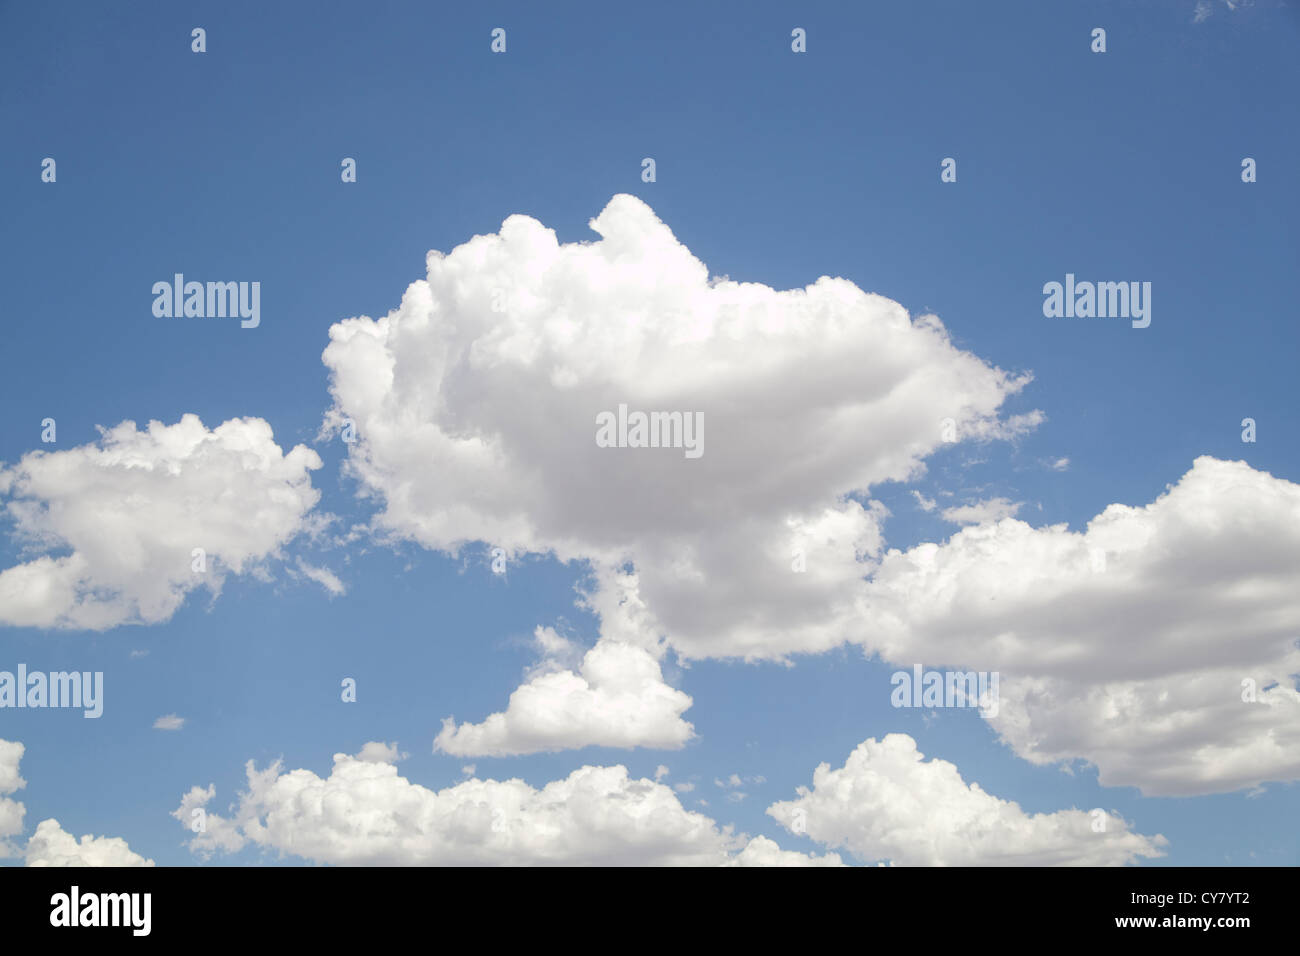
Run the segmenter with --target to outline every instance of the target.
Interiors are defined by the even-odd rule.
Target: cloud
[[[27,867],[153,867],[155,862],[131,851],[126,841],[120,838],[85,835],[79,841],[72,835],[62,830],[57,820],[51,818],[41,822],[28,843],[25,862]]]
[[[19,766],[26,747],[21,743],[4,740],[0,740],[0,794],[9,794],[25,787],[27,782],[19,774]]]
[[[174,714],[169,714],[156,719],[153,724],[153,729],[168,731],[178,731],[182,729],[185,723],[185,719]]]
[[[4,796],[25,788],[26,782],[19,773],[19,765],[26,749],[22,743],[0,739],[0,857],[25,856],[26,866],[154,866],[153,862],[131,852],[126,841],[119,838],[83,836],[80,842],[62,830],[56,819],[48,819],[41,822],[27,843],[25,852],[10,840],[24,830],[25,804]]]
[[[153,422],[142,432],[130,421],[102,430],[100,442],[59,451],[33,451],[11,467],[0,468],[0,497],[8,497],[6,511],[15,524],[15,537],[40,556],[0,572],[0,625],[101,630],[128,623],[153,624],[169,619],[190,591],[204,585],[217,594],[226,575],[247,572],[298,533],[320,494],[311,487],[310,471],[321,467],[320,457],[302,445],[285,454],[273,441],[270,425],[257,418],[233,419],[209,431],[195,415],[186,415],[174,426]],[[195,548],[204,549],[206,570],[196,572]]]
[[[409,754],[400,752],[395,742],[390,744],[386,744],[382,742],[367,742],[354,759],[364,762],[391,764],[406,758]]]
[[[538,626],[534,633],[534,643],[544,659],[540,670],[554,669],[552,665],[575,666],[583,655],[583,650],[578,643],[559,634],[554,628]]]
[[[25,807],[22,802],[11,799],[6,796],[26,787],[26,782],[19,773],[19,765],[25,750],[23,744],[0,739],[0,859],[17,854],[15,846],[8,839],[22,833]]]
[[[766,812],[793,832],[805,833],[819,844],[851,852],[862,862],[888,861],[894,865],[925,866],[970,866],[1125,865],[1143,857],[1163,856],[1164,836],[1148,837],[1132,832],[1118,815],[1106,813],[1104,832],[1095,831],[1093,814],[1077,809],[1027,815],[1018,804],[989,795],[975,783],[966,784],[954,764],[939,759],[925,760],[910,735],[890,733],[881,740],[869,739],[858,745],[839,770],[824,762],[814,771],[812,788],[799,787],[797,799],[773,803]]]
[[[776,842],[765,837],[759,836],[751,840],[745,848],[725,865],[739,867],[839,867],[845,865],[838,854],[832,853],[820,856],[793,851],[782,850]]]
[[[724,788],[739,788],[748,785],[758,785],[766,782],[766,778],[761,775],[747,776],[743,777],[737,773],[732,773],[726,778],[715,778],[714,782],[717,787]]]
[[[620,194],[590,223],[599,241],[565,244],[534,218],[511,215],[496,234],[476,237],[447,254],[429,253],[426,278],[410,284],[398,309],[379,319],[358,317],[334,324],[324,356],[334,401],[328,424],[355,421],[359,440],[349,445],[348,470],[382,503],[375,528],[450,553],[471,542],[594,562],[599,576],[633,561],[642,599],[674,648],[686,656],[776,657],[837,646],[846,638],[838,620],[866,559],[879,547],[878,509],[844,498],[852,492],[920,473],[924,457],[942,444],[942,420],[952,417],[961,435],[983,440],[1018,434],[1040,420],[1036,412],[1004,423],[996,417],[1000,404],[1027,383],[955,347],[935,316],[912,317],[895,302],[830,277],[793,291],[715,278],[641,200]],[[635,409],[704,413],[707,439],[704,456],[692,460],[671,449],[597,447],[595,417],[624,403]],[[807,573],[791,573],[793,549],[806,552]]]
[[[747,798],[748,794],[739,788],[751,785],[760,785],[766,782],[766,778],[761,775],[743,777],[735,772],[725,779],[715,777],[714,782],[717,787],[730,791],[726,794],[727,800],[737,804]]]
[[[920,475],[925,457],[941,445],[947,419],[970,441],[1014,438],[1042,420],[1037,411],[1001,421],[998,408],[1031,379],[1005,372],[952,345],[943,323],[930,314],[913,318],[897,303],[830,276],[792,291],[714,277],[642,200],[618,194],[590,224],[598,241],[566,243],[532,217],[511,215],[497,234],[477,236],[447,253],[429,252],[426,277],[409,285],[398,308],[377,320],[363,316],[336,323],[323,356],[334,401],[323,431],[356,425],[346,469],[379,505],[373,532],[454,554],[471,542],[590,564],[592,583],[582,601],[600,617],[600,647],[621,664],[604,687],[573,667],[526,682],[503,712],[439,736],[458,753],[512,752],[615,741],[615,745],[679,746],[685,738],[678,693],[663,685],[631,644],[655,657],[777,659],[841,646],[857,632],[855,597],[881,546],[882,506],[848,497],[877,483]],[[623,404],[634,410],[704,415],[704,455],[691,460],[676,449],[597,446],[596,417]],[[644,720],[621,714],[630,680],[655,711]],[[639,619],[611,621],[630,577],[636,582]],[[511,717],[523,704],[546,731],[538,741],[520,743],[525,728]]]
[[[1211,0],[1198,0],[1194,9],[1192,23],[1198,24],[1208,19],[1213,13],[1215,8]],[[1222,0],[1223,4],[1230,12],[1235,11],[1240,7],[1245,8],[1253,5],[1252,0]]]
[[[340,579],[328,569],[311,565],[298,558],[296,564],[298,571],[306,577],[321,586],[332,596],[340,596],[346,593],[346,588]]]
[[[579,601],[600,620],[600,640],[579,664],[550,663],[527,678],[502,710],[477,723],[446,722],[436,746],[459,755],[526,753],[591,745],[677,747],[689,739],[688,697],[662,681],[662,656],[783,658],[855,642],[889,660],[1001,671],[1003,704],[993,724],[1019,755],[1036,762],[1090,761],[1104,784],[1131,784],[1158,793],[1212,793],[1300,775],[1300,723],[1294,720],[1296,528],[1293,486],[1238,465],[1200,458],[1177,488],[1145,509],[1111,506],[1081,533],[1057,526],[1036,529],[1011,517],[1018,505],[1003,498],[945,510],[948,520],[976,522],[944,543],[885,553],[880,503],[859,500],[877,482],[915,478],[942,439],[943,418],[976,440],[1014,436],[1040,420],[1036,413],[1001,422],[997,409],[1026,382],[953,347],[937,318],[911,318],[899,305],[832,278],[790,292],[715,278],[639,200],[619,195],[591,224],[600,241],[565,245],[534,219],[511,216],[499,232],[428,257],[428,273],[387,317],[338,322],[324,355],[335,403],[327,423],[355,420],[361,440],[350,445],[348,469],[380,504],[375,531],[453,553],[469,541],[589,563],[592,573]],[[699,460],[656,449],[600,448],[593,439],[596,414],[619,406],[704,413],[708,443]],[[1258,680],[1257,705],[1238,700],[1243,678]]]
[[[1096,766],[1103,786],[1137,786],[1148,795],[1191,795],[1235,790],[1300,777],[1300,698],[1293,675],[1300,671],[1300,589],[1300,486],[1239,463],[1200,457],[1178,483],[1144,508],[1112,504],[1078,533],[1061,524],[1036,529],[1014,518],[961,530],[947,542],[887,553],[867,588],[862,617],[867,649],[888,660],[1001,672],[1000,705],[992,724],[1019,756],[1041,764],[1082,759]],[[1256,701],[1243,702],[1243,680],[1255,681]]]
[[[231,853],[238,852],[248,843],[238,824],[215,814],[207,814],[207,804],[215,797],[215,785],[209,784],[207,789],[195,785],[182,798],[180,806],[171,814],[186,827],[189,832],[197,834],[190,842],[190,848],[206,858],[216,852]],[[350,759],[363,763],[369,763],[355,757]]]
[[[664,683],[660,665],[651,653],[630,644],[602,641],[587,652],[577,673],[561,670],[538,675],[512,692],[506,712],[493,714],[480,724],[457,724],[449,717],[434,742],[435,750],[462,757],[515,755],[595,745],[626,748],[641,746],[675,749],[684,746],[694,735],[693,726],[680,717],[693,701],[688,695]]]
[[[238,851],[249,844],[321,863],[344,865],[724,865],[733,861],[752,866],[769,859],[789,866],[802,854],[787,856],[764,840],[747,855],[744,851],[753,844],[697,812],[685,810],[669,787],[648,779],[631,779],[626,768],[585,766],[537,790],[520,779],[501,781],[470,779],[436,792],[403,779],[393,764],[364,761],[336,753],[330,776],[323,778],[308,770],[284,771],[279,762],[259,772],[250,760],[246,767],[248,784],[230,818],[206,812],[206,831],[192,836],[189,848],[201,855]],[[216,790],[193,787],[173,815],[189,828],[195,810],[206,807]]]
[[[974,502],[976,503],[944,509],[941,513],[941,517],[948,522],[959,524],[981,524],[1015,516],[1022,507],[1021,503],[1012,502],[1005,498],[995,498]]]
[[[1300,653],[1293,652],[1264,667],[1209,668],[1158,680],[1109,681],[1097,684],[1050,678],[1022,678],[1003,681],[999,714],[991,723],[1019,756],[1036,764],[1056,764],[1081,759],[1096,767],[1103,786],[1136,786],[1147,796],[1191,796],[1253,788],[1264,782],[1300,779],[1300,694],[1295,689],[1295,674],[1300,673]],[[1243,701],[1242,680],[1257,681],[1251,674],[1260,675],[1255,701]]]

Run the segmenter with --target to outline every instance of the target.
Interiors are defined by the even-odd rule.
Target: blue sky
[[[0,463],[98,442],[97,427],[197,415],[208,428],[245,415],[267,420],[281,449],[307,444],[323,459],[310,481],[340,529],[370,523],[380,505],[343,466],[348,446],[317,433],[332,401],[323,353],[334,322],[395,309],[432,248],[446,252],[522,213],[555,230],[562,244],[595,240],[587,224],[620,192],[640,197],[712,274],[789,290],[832,275],[943,321],[955,347],[1033,381],[998,406],[1003,419],[1041,409],[1044,421],[1011,440],[935,448],[923,476],[857,490],[890,509],[881,531],[889,549],[945,541],[959,530],[912,494],[951,505],[1006,497],[1034,529],[1065,523],[1076,533],[1110,504],[1147,506],[1206,455],[1298,483],[1293,283],[1300,254],[1297,177],[1300,11],[1273,0],[1198,14],[1194,0],[1153,3],[686,4],[636,8],[450,5],[64,4],[6,3],[0,10],[0,152],[7,324],[0,359]],[[502,709],[534,661],[533,628],[565,621],[585,648],[597,642],[600,621],[573,603],[583,567],[534,555],[493,576],[485,539],[452,556],[411,541],[362,532],[349,541],[291,539],[263,576],[230,575],[217,599],[195,590],[168,620],[96,630],[31,626],[0,627],[0,669],[104,671],[107,703],[99,721],[71,711],[0,710],[0,738],[22,742],[26,836],[49,816],[73,834],[115,835],[161,866],[201,863],[171,813],[191,786],[216,784],[215,813],[237,798],[246,759],[327,774],[333,753],[357,753],[367,741],[397,741],[403,778],[435,790],[475,775],[541,786],[589,763],[652,778],[663,764],[684,808],[803,853],[827,851],[764,812],[868,739],[905,732],[927,758],[953,762],[964,780],[1033,814],[1104,806],[1168,847],[1142,865],[1298,864],[1294,773],[1225,792],[1146,796],[1138,786],[1100,786],[1095,766],[1033,765],[972,711],[924,713],[889,706],[889,676],[896,668],[855,643],[781,662],[663,656],[665,680],[690,695],[696,738],[680,749],[588,747],[507,757],[447,755],[430,749],[444,717],[477,722]],[[197,279],[260,280],[262,324],[155,318],[149,287],[180,272]],[[1042,285],[1065,277],[1152,282],[1152,324],[1044,318]],[[291,573],[298,558],[336,573],[347,592],[338,596]],[[0,569],[31,560],[9,517],[0,529]],[[217,863],[312,862],[249,846]],[[757,777],[735,801],[714,780]],[[343,676],[358,679],[357,704],[339,702]],[[176,733],[151,728],[164,713],[186,718]],[[341,158],[357,159],[358,182],[340,183]],[[40,422],[57,419],[58,443],[41,445]],[[207,29],[207,53],[190,52],[190,29]],[[939,182],[942,158],[957,159],[957,183]],[[808,53],[791,53],[792,28],[807,30]],[[1258,182],[1241,182],[1242,157],[1258,161]],[[507,29],[507,52],[492,54],[489,32]],[[1090,52],[1092,28],[1106,28],[1107,52]],[[45,156],[57,159],[57,183],[39,178]],[[656,158],[656,182],[641,181],[641,158]],[[1242,418],[1257,420],[1257,442],[1242,443]]]

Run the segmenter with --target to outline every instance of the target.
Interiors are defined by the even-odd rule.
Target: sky
[[[48,4],[0,2],[0,198],[6,321],[0,378],[0,864],[314,865],[323,864],[1297,865],[1300,766],[1300,429],[1296,416],[1300,7],[1278,0],[880,5],[740,3],[622,8],[593,4]],[[997,707],[894,707],[892,675],[914,668],[999,674]],[[619,407],[702,418],[702,450],[600,446],[595,416]],[[3,676],[3,672],[102,672],[103,712],[3,706]],[[156,282],[258,282],[259,319],[158,315]],[[1045,315],[1046,286],[1066,279],[1144,288],[1149,320]]]

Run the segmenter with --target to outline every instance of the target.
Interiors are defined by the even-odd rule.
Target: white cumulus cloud
[[[203,585],[216,594],[227,574],[248,571],[298,533],[320,494],[311,487],[310,471],[322,467],[318,454],[302,445],[283,454],[265,421],[253,418],[230,420],[210,431],[192,414],[172,426],[153,421],[142,431],[129,421],[102,431],[100,442],[57,451],[33,451],[12,466],[0,468],[0,494],[19,540],[37,557],[0,572],[0,625],[102,630],[126,623],[155,623],[169,619],[191,591]],[[203,549],[204,570],[196,571],[195,549]]]
[[[512,692],[506,711],[490,715],[483,723],[458,725],[449,717],[434,742],[435,750],[458,756],[501,756],[568,749],[593,745],[627,748],[641,746],[675,749],[684,746],[694,735],[694,727],[680,716],[692,703],[690,696],[665,684],[659,663],[651,653],[637,646],[605,640],[588,651],[577,672],[562,670],[539,674]]]
[[[336,754],[331,772],[325,779],[306,769],[285,771],[278,762],[261,771],[247,763],[247,785],[230,817],[206,812],[206,830],[190,837],[190,849],[201,855],[238,851],[249,844],[318,862],[341,865],[710,865],[757,865],[838,864],[838,858],[786,853],[762,837],[757,846],[697,812],[686,810],[669,787],[649,779],[633,779],[624,766],[585,766],[538,789],[518,779],[502,781],[470,779],[436,792],[401,778],[395,765]],[[202,809],[215,795],[215,789],[193,787],[173,814],[189,830],[195,809]]]
[[[25,809],[24,804],[6,796],[26,787],[26,782],[19,773],[19,765],[26,748],[21,743],[0,739],[0,859],[17,854],[17,848],[8,840],[22,832]]]
[[[1141,858],[1162,856],[1167,842],[1162,836],[1148,837],[1132,832],[1122,817],[1105,812],[1103,829],[1093,826],[1101,818],[1078,808],[1030,815],[1017,804],[988,794],[977,783],[965,783],[955,765],[941,759],[924,760],[912,737],[901,733],[862,742],[838,770],[824,762],[815,769],[812,788],[799,787],[797,799],[773,803],[766,812],[788,828],[828,847],[846,850],[865,863],[886,861],[894,865],[939,866],[970,866],[1125,865]]]
[[[535,218],[511,215],[496,234],[477,236],[447,253],[429,252],[426,276],[409,285],[398,308],[378,319],[362,316],[334,324],[325,353],[334,402],[325,430],[354,422],[359,440],[349,445],[348,470],[380,504],[374,530],[453,554],[470,542],[591,562],[595,584],[584,600],[601,618],[601,645],[634,644],[655,656],[775,658],[838,647],[858,634],[855,596],[880,548],[881,505],[848,497],[886,480],[904,480],[923,472],[925,457],[942,444],[946,421],[972,441],[1012,437],[1038,424],[1039,412],[1000,420],[999,407],[1030,380],[1009,374],[954,346],[936,316],[912,317],[897,303],[830,276],[792,291],[714,277],[642,200],[619,194],[590,224],[598,241],[563,243]],[[615,648],[623,673],[601,684],[575,668],[525,684],[504,711],[468,728],[462,753],[596,743],[600,734],[633,743],[632,729],[651,746],[679,746],[686,725],[676,718],[677,692],[658,684],[629,648]],[[689,459],[678,449],[598,446],[596,418],[620,407],[704,416],[703,455]],[[633,624],[610,621],[631,573],[642,614]],[[524,729],[510,716],[526,703],[546,733],[539,743],[516,744]],[[630,680],[655,717],[633,724],[623,713]]]
[[[373,741],[364,744],[362,750],[356,755],[355,759],[365,762],[392,764],[404,759],[409,755],[399,751],[396,743],[388,743]]]
[[[22,743],[0,739],[0,857],[24,856],[26,866],[154,866],[153,862],[131,851],[127,843],[120,838],[85,835],[79,840],[63,831],[56,819],[41,821],[23,849],[10,840],[24,830],[25,805],[4,796],[26,787],[26,782],[19,773],[19,765],[26,750]]]
[[[41,822],[27,844],[25,864],[29,867],[151,867],[155,865],[153,860],[147,859],[132,851],[124,839],[113,837],[96,837],[86,834],[79,839],[63,830],[57,820],[51,818]]]
[[[1201,456],[1179,482],[1147,506],[1110,505],[1080,532],[1061,525],[1036,528],[1014,518],[964,529],[945,542],[887,553],[869,586],[862,610],[867,648],[888,660],[1001,672],[1000,705],[992,723],[1017,754],[1038,764],[1083,760],[1096,765],[1102,785],[1132,785],[1151,795],[1190,795],[1226,791],[1300,777],[1300,698],[1293,676],[1300,672],[1300,486],[1245,465]],[[1246,701],[1243,681],[1252,681],[1256,699]]]

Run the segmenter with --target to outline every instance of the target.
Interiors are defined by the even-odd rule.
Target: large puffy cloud
[[[23,744],[0,739],[0,858],[11,856],[18,851],[8,839],[22,833],[25,810],[24,804],[7,796],[26,786],[26,782],[19,773],[19,765],[25,750]]]
[[[554,232],[528,216],[510,216],[495,235],[478,236],[447,254],[429,252],[426,277],[410,285],[397,309],[378,319],[359,317],[334,324],[325,353],[334,401],[326,430],[354,423],[360,440],[350,445],[348,468],[381,503],[376,530],[452,553],[468,542],[591,562],[594,584],[584,602],[601,616],[601,642],[632,644],[660,657],[669,646],[683,657],[778,658],[835,647],[859,634],[855,596],[881,546],[882,506],[850,497],[875,483],[914,476],[946,437],[993,439],[1019,434],[1042,418],[1037,412],[1001,421],[997,409],[1027,382],[955,347],[936,316],[911,317],[898,303],[826,276],[804,289],[785,290],[714,278],[640,199],[619,194],[590,224],[600,241],[560,244]],[[683,738],[676,697],[630,648],[602,650],[600,679],[577,668],[525,684],[502,713],[460,730],[463,753],[519,751],[523,715],[569,747],[607,741],[633,685],[658,715],[618,741],[676,745]],[[600,447],[597,417],[620,408],[703,416],[702,455],[689,458],[682,448]],[[608,614],[624,602],[624,571],[633,565],[639,619],[613,623]]]
[[[1000,422],[996,409],[1028,379],[1009,375],[953,346],[933,315],[912,320],[899,304],[826,276],[804,289],[783,290],[714,278],[640,199],[620,194],[590,223],[598,242],[561,244],[553,231],[525,215],[508,217],[498,234],[477,237],[446,254],[429,252],[426,277],[409,286],[398,309],[379,319],[355,318],[333,325],[323,359],[331,371],[332,426],[354,421],[360,441],[350,446],[349,468],[383,501],[377,527],[443,551],[481,540],[514,552],[552,552],[562,559],[589,559],[602,569],[635,563],[642,595],[674,647],[685,656],[777,657],[841,644],[845,589],[879,545],[877,511],[844,498],[875,483],[914,475],[943,438],[942,420],[951,418],[958,436],[996,437],[1030,426],[1039,416]],[[596,445],[596,416],[623,403],[631,410],[703,413],[703,455],[692,459],[676,448],[607,448]],[[804,575],[792,573],[792,551],[811,552]]]
[[[944,544],[926,544],[885,555],[862,600],[867,646],[891,661],[1001,671],[1000,704],[993,724],[1019,755],[1039,764],[1082,758],[1097,766],[1101,784],[1138,786],[1146,794],[1185,795],[1233,790],[1269,781],[1300,778],[1300,696],[1294,685],[1300,666],[1300,486],[1238,463],[1201,457],[1176,485],[1144,508],[1112,504],[1078,533],[1062,525],[1034,528],[1014,518],[963,530]]]
[[[28,867],[153,867],[155,862],[132,851],[124,839],[113,837],[95,837],[85,834],[79,841],[61,828],[57,820],[51,818],[41,822],[28,843],[25,862]]]
[[[518,216],[446,254],[429,253],[427,277],[410,285],[399,308],[381,319],[357,318],[334,325],[323,359],[331,371],[331,427],[350,419],[360,430],[348,466],[380,503],[378,530],[452,552],[468,541],[591,561],[593,583],[582,602],[600,617],[601,681],[574,665],[529,678],[501,712],[444,730],[439,742],[459,754],[521,752],[598,743],[674,745],[681,740],[680,699],[630,648],[695,657],[780,658],[855,641],[889,661],[1002,671],[1001,702],[994,726],[1019,754],[1037,762],[1090,760],[1107,784],[1134,784],[1149,793],[1204,793],[1300,776],[1295,713],[1297,522],[1295,486],[1236,464],[1201,459],[1171,493],[1146,508],[1111,506],[1082,533],[1000,518],[989,503],[948,517],[981,522],[944,542],[883,554],[881,505],[866,499],[874,483],[913,477],[944,437],[1004,438],[1034,424],[1037,414],[1001,422],[997,409],[1023,382],[952,346],[941,324],[834,278],[789,292],[713,278],[642,202],[620,195],[591,223],[600,241],[566,245],[533,219]],[[702,412],[705,454],[692,460],[673,448],[599,448],[595,416],[625,403],[633,410]],[[654,721],[611,721],[631,685],[656,704]],[[1243,679],[1257,682],[1256,703],[1239,700]]]
[[[41,555],[0,573],[0,625],[102,630],[126,623],[154,623],[168,619],[193,589],[203,584],[217,592],[226,574],[247,571],[298,533],[320,494],[311,487],[310,471],[322,467],[318,454],[301,445],[283,454],[265,420],[251,418],[230,420],[210,431],[195,415],[186,415],[173,426],[151,421],[145,431],[128,421],[103,431],[100,442],[64,450],[30,452],[12,467],[0,468],[0,495],[8,496],[7,510],[19,539]],[[207,568],[201,573],[195,571],[194,548],[204,548]]]
[[[323,863],[343,865],[728,865],[838,865],[838,858],[786,853],[766,840],[745,854],[750,843],[701,814],[684,809],[670,787],[647,779],[633,779],[624,767],[584,767],[537,790],[518,778],[504,781],[471,779],[437,792],[403,779],[393,765],[339,753],[326,779],[306,769],[284,771],[278,762],[259,772],[250,760],[247,766],[248,787],[230,816],[204,812],[202,831],[190,839],[191,850],[206,856],[216,851],[233,852],[251,844]],[[194,786],[173,814],[189,829],[216,792]]]
[[[1300,652],[1291,651],[1266,666],[1215,668],[1142,681],[1108,681],[1098,684],[1051,678],[1015,678],[1002,681],[1000,711],[992,723],[1019,756],[1037,764],[1068,763],[1080,758],[1096,766],[1103,786],[1135,786],[1148,796],[1186,796],[1239,790],[1268,782],[1300,779],[1300,694],[1295,689],[1296,674],[1300,672]]]
[[[895,865],[1124,865],[1142,858],[1163,856],[1164,837],[1147,837],[1131,831],[1124,820],[1111,812],[1098,815],[1075,809],[1027,815],[1018,804],[988,794],[976,783],[966,784],[955,765],[939,759],[925,760],[910,735],[892,733],[880,740],[866,739],[849,756],[842,768],[833,769],[825,762],[815,769],[812,788],[799,787],[797,799],[774,803],[767,812],[793,832],[801,833],[826,846],[847,850],[864,862],[887,861]]]

